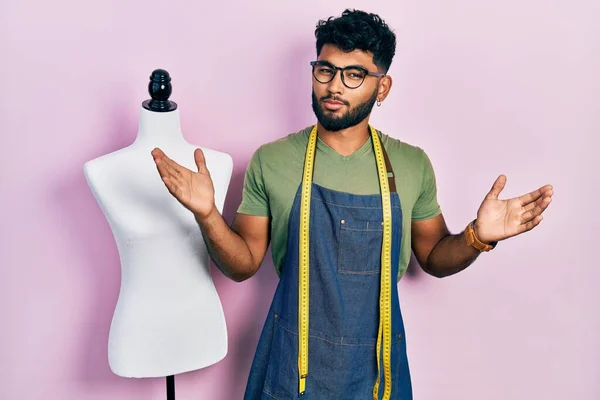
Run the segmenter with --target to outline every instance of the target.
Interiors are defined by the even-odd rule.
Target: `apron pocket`
[[[306,399],[337,399],[342,392],[350,399],[371,399],[377,374],[376,353],[376,338],[354,338],[346,337],[340,338],[310,329],[309,338],[309,375],[307,382]],[[263,390],[264,396],[269,399],[288,400],[298,400],[298,379],[297,356],[298,336],[294,325],[284,320],[279,316],[274,316],[272,345]],[[392,369],[392,399],[412,400],[405,343],[402,334],[392,335],[391,349]]]
[[[382,220],[364,221],[358,221],[342,220],[339,224],[339,235],[337,265],[337,271],[341,274],[363,274],[365,275],[376,274],[380,272],[380,257],[383,235],[383,231]]]
[[[298,335],[280,324],[280,319],[276,314],[274,317],[272,345],[268,361],[267,371],[263,391],[266,395],[279,400],[298,399],[298,376],[297,357]]]

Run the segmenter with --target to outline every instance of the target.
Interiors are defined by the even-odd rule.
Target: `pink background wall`
[[[417,400],[600,399],[600,293],[600,264],[596,258],[599,190],[597,136],[600,131],[600,6],[596,0],[554,1],[531,0],[385,1],[220,2],[173,3],[149,1],[55,2],[5,0],[0,6],[1,235],[0,268],[0,399],[13,400],[165,399],[164,379],[131,380],[113,376],[107,364],[107,336],[120,282],[120,267],[113,237],[85,182],[81,167],[85,161],[129,145],[135,137],[139,107],[147,95],[148,74],[155,68],[165,68],[173,75],[173,99],[179,103],[184,134],[190,141],[232,154],[235,170],[224,214],[230,222],[239,202],[244,169],[253,151],[261,144],[311,124],[309,61],[315,57],[313,31],[317,20],[363,4],[386,19],[398,35],[397,55],[390,72],[395,79],[391,96],[374,114],[372,124],[393,136],[426,149],[437,171],[440,201],[451,229],[457,233],[471,220],[498,173],[509,176],[503,198],[520,195],[549,182],[555,186],[555,198],[541,225],[533,232],[501,243],[493,253],[484,255],[467,271],[440,281],[415,268],[399,285]],[[177,377],[177,399],[241,399],[256,342],[277,281],[270,257],[256,277],[239,285],[226,279],[215,269],[213,275],[225,309],[230,336],[228,357],[214,366]]]

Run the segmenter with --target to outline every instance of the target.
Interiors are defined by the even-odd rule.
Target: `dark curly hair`
[[[363,11],[346,9],[339,18],[330,17],[326,20],[319,20],[315,32],[317,56],[319,55],[324,45],[329,43],[346,52],[350,52],[357,49],[373,53],[373,63],[387,73],[395,54],[396,42],[396,36],[381,18],[377,14],[369,13]]]

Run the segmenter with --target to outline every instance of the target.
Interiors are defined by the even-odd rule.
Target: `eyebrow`
[[[366,67],[359,64],[351,64],[353,65],[348,65],[344,67],[337,67],[340,68],[358,68],[363,69],[368,71],[370,70]],[[325,60],[319,60],[319,62],[323,62],[328,64],[332,66],[337,66],[329,61]]]

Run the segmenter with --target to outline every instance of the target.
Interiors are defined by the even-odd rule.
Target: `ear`
[[[384,101],[385,99],[388,95],[391,89],[392,85],[392,77],[389,75],[385,75],[387,76],[382,77],[378,88],[378,95],[377,97],[378,101]]]

